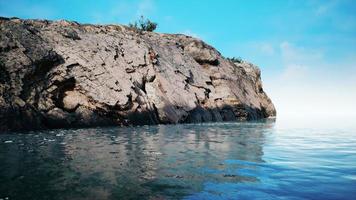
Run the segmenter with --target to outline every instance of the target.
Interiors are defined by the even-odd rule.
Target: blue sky
[[[137,19],[141,14],[159,23],[157,32],[172,33],[182,33],[198,37],[217,48],[223,55],[240,57],[257,65],[261,68],[265,89],[274,101],[279,112],[285,115],[297,115],[303,117],[307,111],[311,115],[324,115],[328,114],[356,116],[356,1],[352,0],[272,0],[268,1],[254,0],[227,0],[223,1],[203,0],[136,0],[132,1],[124,0],[50,0],[0,0],[0,15],[9,17],[13,16],[24,18],[69,19],[83,23],[99,23],[104,24],[113,23],[126,24]]]

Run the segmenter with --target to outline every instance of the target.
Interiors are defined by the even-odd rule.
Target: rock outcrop
[[[234,63],[226,59],[215,49],[198,39],[178,34],[164,34],[148,32],[139,32],[122,25],[89,25],[66,21],[28,20],[0,18],[0,131],[70,127],[82,127],[108,125],[133,125],[167,123],[181,123],[240,120],[251,120],[275,116],[276,112],[272,103],[263,90],[259,70],[256,66],[246,62]]]

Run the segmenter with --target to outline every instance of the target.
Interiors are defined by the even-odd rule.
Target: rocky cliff
[[[179,123],[242,120],[250,120],[276,116],[275,108],[263,90],[260,78],[260,70],[255,66],[246,62],[234,63],[224,58],[217,50],[198,39],[178,34],[164,34],[148,32],[140,32],[121,25],[89,25],[66,21],[27,20],[0,18],[0,131],[48,128],[102,126],[100,125],[131,125],[169,123]]]

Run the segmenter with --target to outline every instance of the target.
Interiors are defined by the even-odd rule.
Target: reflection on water
[[[0,135],[0,198],[19,199],[235,199],[240,198],[269,199],[282,198],[307,199],[314,198],[329,199],[350,198],[355,194],[356,182],[355,154],[356,134],[345,132],[334,133],[311,130],[300,130],[276,129],[273,122],[255,122],[253,123],[217,123],[194,125],[169,125],[128,128],[106,128],[44,131],[28,134]]]

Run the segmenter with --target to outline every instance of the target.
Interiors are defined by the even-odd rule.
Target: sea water
[[[266,121],[231,123],[216,123],[150,126],[119,128],[115,127],[41,131],[22,133],[0,134],[0,199],[138,199],[292,199],[296,200],[309,199],[356,199],[356,128],[339,126],[331,127],[325,126],[283,126],[271,120]]]

